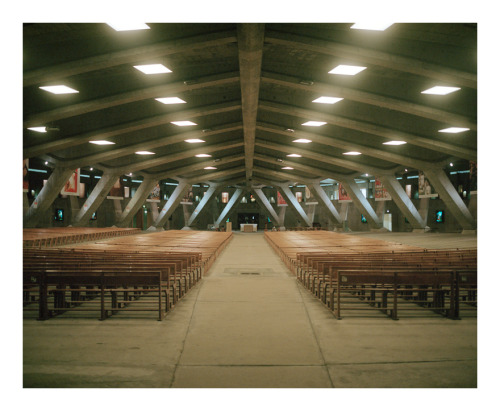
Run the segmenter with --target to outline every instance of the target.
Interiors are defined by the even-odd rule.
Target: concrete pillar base
[[[193,228],[186,226],[185,226],[180,230],[193,230]]]
[[[160,227],[151,226],[145,231],[151,232],[160,231],[164,231],[164,229]]]

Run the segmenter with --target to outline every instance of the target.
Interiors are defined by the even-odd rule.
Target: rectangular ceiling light
[[[442,95],[446,95],[459,90],[461,88],[457,87],[436,86],[429,89],[425,90],[420,93],[425,94]]]
[[[212,157],[211,155],[207,154],[198,154],[194,156],[199,158],[203,157]]]
[[[306,139],[298,139],[293,141],[295,143],[310,143],[313,141]]]
[[[384,31],[385,30],[393,24],[393,23],[374,22],[372,23],[357,23],[353,24],[350,28],[352,29],[367,30]]]
[[[329,74],[348,75],[349,75],[353,76],[366,69],[366,67],[359,66],[345,65],[339,65],[333,69],[329,72]]]
[[[116,143],[105,140],[96,140],[94,141],[89,141],[89,143],[99,145],[112,145]]]
[[[309,126],[318,127],[327,124],[326,122],[314,121],[308,121],[308,122],[301,124],[304,126]]]
[[[343,98],[333,97],[322,96],[312,101],[314,103],[330,104],[334,104],[342,100],[343,100]]]
[[[288,154],[287,157],[303,157],[299,154]]]
[[[170,123],[177,125],[178,126],[188,126],[197,125],[196,123],[189,121],[174,121]]]
[[[80,92],[64,85],[57,85],[53,86],[43,86],[39,88],[42,89],[51,93],[56,94],[67,94],[78,93]]]
[[[160,103],[167,104],[181,104],[186,103],[185,101],[177,97],[166,97],[162,98],[156,98],[155,100],[159,101]]]
[[[290,167],[286,166],[288,167],[282,167],[283,170],[292,170],[295,168]]]
[[[207,166],[209,167],[204,167],[205,170],[213,170],[218,168],[211,166]]]
[[[142,155],[152,155],[156,154],[154,152],[146,151],[137,151],[139,152],[135,152],[135,154]]]
[[[45,126],[41,127],[29,127],[28,130],[32,130],[33,131],[42,133],[46,133],[47,131]]]
[[[146,30],[151,28],[146,24],[144,23],[133,23],[123,22],[120,22],[116,23],[106,23],[116,31],[123,31],[142,30]]]
[[[163,65],[161,64],[151,64],[147,65],[142,65],[132,66],[145,74],[154,74],[167,73],[171,73],[172,71]]]
[[[439,130],[439,132],[446,133],[458,133],[470,130],[469,128],[454,127],[450,127],[445,129]]]
[[[188,139],[183,141],[186,141],[184,142],[191,143],[202,143],[206,141],[199,139]]]
[[[342,154],[344,155],[361,155],[361,153],[359,152],[353,151],[349,151],[351,152],[346,152]]]
[[[385,142],[382,144],[387,145],[403,145],[407,143],[404,141],[387,141],[389,142]]]

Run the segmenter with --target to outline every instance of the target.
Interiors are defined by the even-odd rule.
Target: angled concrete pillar
[[[316,200],[328,211],[327,215],[332,222],[336,224],[342,224],[342,219],[340,215],[327,195],[324,190],[319,183],[308,184],[308,187],[311,192]]]
[[[378,229],[382,227],[383,223],[382,222],[373,209],[368,201],[362,193],[354,179],[346,179],[341,182],[343,186],[358,209],[360,210],[367,220],[370,227]]]
[[[28,194],[27,192],[23,192],[23,217],[26,216],[29,210],[29,203]]]
[[[281,220],[267,198],[263,192],[261,188],[253,188],[252,190],[256,197],[256,200],[263,209],[269,214],[271,219],[272,219],[274,224],[278,226],[282,226],[283,221]]]
[[[103,175],[91,193],[78,213],[72,221],[72,225],[76,227],[87,225],[92,215],[99,207],[106,197],[118,178],[120,178],[120,174],[109,172],[111,173],[104,173]]]
[[[214,199],[217,194],[220,190],[222,186],[220,184],[212,183],[209,187],[205,194],[189,218],[186,224],[187,227],[191,227],[195,223],[199,216],[202,211],[209,202]]]
[[[426,226],[426,221],[422,218],[403,188],[395,176],[381,176],[380,179],[385,188],[389,193],[397,206],[410,223],[414,231],[423,231]]]
[[[312,227],[312,223],[306,214],[304,210],[290,189],[287,184],[282,184],[277,187],[282,192],[286,199],[288,204],[292,206],[292,210],[296,212],[296,214],[302,222],[304,224],[307,226]]]
[[[439,195],[445,204],[447,208],[464,230],[468,231],[476,229],[476,223],[472,215],[444,171],[444,170],[439,169],[423,170],[430,183]]]
[[[218,228],[221,223],[225,220],[235,206],[237,206],[241,200],[241,199],[245,192],[242,188],[237,188],[233,194],[230,200],[225,207],[215,223],[215,228]]]
[[[158,217],[154,222],[151,227],[148,228],[148,231],[162,230],[169,217],[171,216],[186,194],[190,189],[191,185],[184,181],[179,181],[178,185],[167,202],[158,216]]]
[[[159,180],[150,178],[145,178],[141,184],[136,191],[133,197],[129,201],[122,213],[115,226],[119,227],[124,228],[129,226],[134,216],[142,206],[151,192],[154,188]]]
[[[37,224],[44,214],[50,207],[75,170],[67,168],[55,168],[44,186],[37,197],[33,202],[23,219],[23,224],[24,228],[32,228],[37,227]]]

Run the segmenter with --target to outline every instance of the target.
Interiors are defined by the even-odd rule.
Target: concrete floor
[[[43,322],[25,318],[23,322],[23,387],[108,388],[397,388],[461,388],[477,386],[477,320],[475,316],[453,321],[434,314],[391,320],[382,315],[369,318],[349,317],[339,320],[296,281],[266,242],[262,233],[235,233],[234,238],[215,263],[204,280],[188,293],[162,322],[156,321],[153,313],[134,318],[117,315],[101,322],[96,319],[59,317]]]

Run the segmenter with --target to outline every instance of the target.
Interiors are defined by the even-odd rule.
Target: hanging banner
[[[438,197],[438,193],[432,193],[433,190],[429,182],[422,171],[419,171],[418,184],[418,194],[419,198],[427,198]]]
[[[345,189],[342,185],[342,183],[339,183],[339,202],[345,202],[352,201],[352,200],[349,195]]]
[[[302,202],[303,197],[303,193],[300,191],[296,191],[298,192],[295,192],[296,199],[299,203]]]
[[[287,206],[287,204],[286,202],[279,191],[278,190],[277,195],[278,200],[277,205],[280,206]]]
[[[107,197],[109,199],[120,199],[118,200],[124,199],[124,189],[122,177],[119,177],[111,189]]]
[[[193,191],[191,190],[189,190],[185,195],[180,203],[180,204],[185,205],[192,205],[193,203],[194,198]]]
[[[392,198],[385,188],[381,181],[377,178],[375,181],[375,194],[374,192],[375,201],[385,201],[392,200]]]
[[[160,202],[160,186],[158,182],[156,185],[148,196],[147,200],[145,201],[152,202]]]
[[[308,205],[317,205],[318,203],[315,199],[310,190],[306,185],[305,190],[305,204]]]
[[[23,162],[23,192],[28,192],[29,188],[29,159],[24,159]]]
[[[61,195],[73,195],[78,196],[79,194],[80,180],[80,169],[77,169],[72,175],[65,185],[61,191]]]

